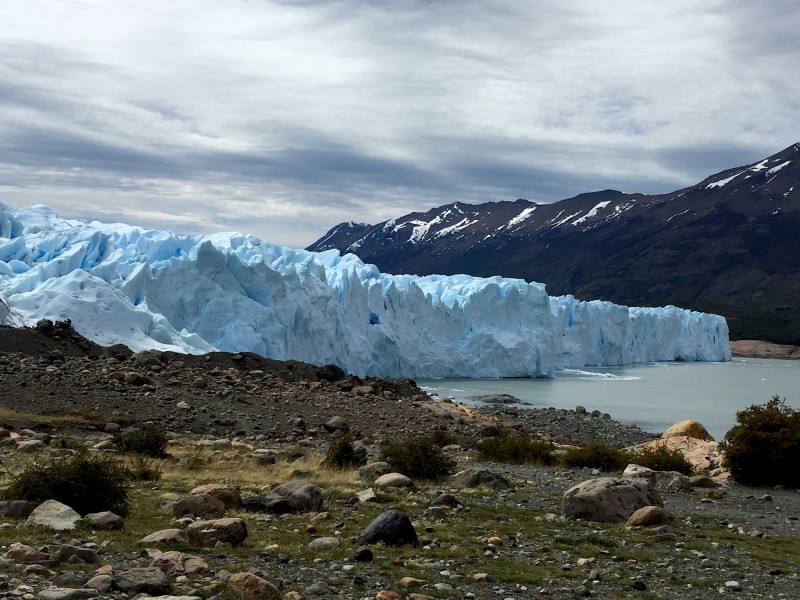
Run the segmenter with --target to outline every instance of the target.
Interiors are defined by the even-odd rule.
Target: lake
[[[800,361],[736,358],[727,363],[661,363],[558,371],[554,379],[464,379],[418,380],[418,384],[428,392],[471,404],[465,397],[488,394],[510,394],[530,404],[530,409],[551,407],[572,409],[581,404],[588,410],[606,412],[618,421],[633,421],[646,432],[661,432],[674,423],[684,419],[699,420],[717,440],[721,440],[728,429],[735,423],[736,412],[755,404],[763,404],[777,394],[786,399],[788,405],[800,409]]]

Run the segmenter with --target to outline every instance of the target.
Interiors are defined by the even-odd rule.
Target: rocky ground
[[[65,325],[41,326],[36,331],[0,329],[1,455],[10,472],[80,445],[108,448],[112,431],[153,421],[171,432],[170,459],[161,462],[162,480],[135,484],[132,511],[118,532],[84,524],[64,533],[26,525],[4,505],[0,537],[0,592],[9,598],[55,600],[173,594],[209,598],[496,598],[702,598],[722,594],[751,598],[795,598],[800,596],[800,495],[797,490],[747,488],[730,482],[658,492],[676,520],[662,525],[630,527],[563,517],[562,496],[572,486],[600,475],[589,470],[479,463],[474,444],[494,428],[513,427],[568,444],[595,439],[628,445],[652,439],[651,435],[596,414],[556,410],[526,411],[498,405],[478,411],[445,402],[432,402],[411,382],[353,378],[334,368],[273,361],[249,354],[192,356],[146,352],[135,355],[123,347],[103,348],[86,341]],[[447,430],[460,444],[448,451],[462,469],[489,471],[505,482],[476,489],[453,480],[410,487],[385,487],[353,470],[331,471],[318,463],[321,454],[341,433],[323,423],[340,416],[375,461],[381,443]],[[298,478],[320,488],[322,505],[300,513],[268,514],[230,506],[224,516],[244,521],[249,535],[243,544],[140,542],[145,535],[168,528],[187,534],[193,519],[174,520],[174,505],[199,483],[221,483],[236,489],[246,499]],[[419,546],[366,545],[358,538],[375,517],[396,506],[408,514],[419,537]],[[356,500],[371,487],[375,501]],[[231,575],[248,571],[259,580]]]

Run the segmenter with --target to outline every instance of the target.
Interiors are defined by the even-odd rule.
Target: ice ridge
[[[570,296],[549,298],[542,284],[498,277],[387,275],[353,255],[332,250],[316,253],[272,245],[247,234],[225,233],[195,237],[125,225],[62,219],[44,205],[15,209],[0,203],[0,321],[13,325],[32,324],[41,319],[70,319],[80,333],[103,344],[123,343],[136,350],[154,348],[199,353],[213,350],[254,352],[277,359],[295,359],[318,364],[335,363],[352,374],[418,378],[551,376],[558,367],[603,366],[665,360],[729,361],[728,326],[722,317],[674,308],[629,308],[605,302],[580,302]]]

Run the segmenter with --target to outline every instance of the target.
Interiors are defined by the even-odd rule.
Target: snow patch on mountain
[[[729,360],[727,325],[722,317],[668,307],[660,309],[627,308],[604,302],[580,302],[569,296],[550,298],[541,284],[497,277],[386,275],[351,254],[342,256],[335,250],[316,253],[271,245],[249,235],[229,233],[193,237],[123,225],[60,219],[44,205],[18,210],[0,204],[0,278],[1,318],[7,321],[11,315],[30,326],[40,319],[71,319],[78,332],[103,344],[124,343],[136,350],[155,348],[200,353],[216,349],[226,351],[251,351],[278,359],[296,359],[318,364],[335,363],[351,373],[396,377],[484,377],[551,376],[555,368],[662,360]]]
[[[610,201],[605,201],[597,204],[589,211],[583,216],[575,220],[572,224],[576,226],[590,218],[595,217],[598,213],[598,212],[606,207],[610,204]]]

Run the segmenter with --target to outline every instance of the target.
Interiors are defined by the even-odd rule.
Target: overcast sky
[[[193,0],[10,0],[0,3],[0,199],[14,206],[48,203],[63,216],[112,220],[191,233],[239,229],[278,244],[306,246],[342,220],[373,222],[455,201],[474,203],[521,198],[548,202],[603,188],[662,194],[699,181],[712,173],[759,160],[800,140],[800,3],[795,0],[743,1],[457,0],[333,1]]]

